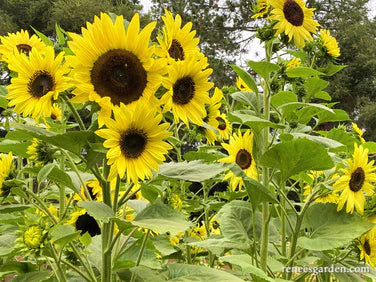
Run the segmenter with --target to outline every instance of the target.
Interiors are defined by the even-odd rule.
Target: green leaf
[[[321,99],[327,101],[331,101],[332,99],[330,95],[325,91],[320,91],[316,93],[312,96],[317,99]]]
[[[321,104],[312,103],[294,102],[290,102],[292,103],[287,103],[280,106],[278,108],[283,110],[285,114],[288,112],[294,111],[295,110],[299,108],[304,108],[306,107],[311,108],[315,108],[327,111],[334,114],[335,112],[331,109],[328,107]]]
[[[40,183],[46,179],[53,169],[54,169],[55,165],[53,162],[42,167],[38,173],[37,178],[38,183]]]
[[[240,92],[235,92],[231,94],[231,96],[234,100],[242,103],[251,106],[255,112],[258,111],[258,110],[262,104],[263,95],[259,94],[255,94],[254,92],[244,92],[238,91]],[[258,100],[257,102],[257,98],[258,96]]]
[[[347,146],[349,152],[352,152],[354,147],[354,143],[357,143],[358,141],[359,140],[347,132],[341,129],[337,128],[333,128],[328,132],[327,133],[326,137],[337,141]]]
[[[365,220],[356,213],[350,214],[346,213],[344,209],[337,213],[337,205],[326,203],[316,203],[309,207],[305,215],[303,222],[303,227],[314,230],[306,237],[300,237],[298,240],[298,245],[306,249],[320,251],[332,249],[344,246],[350,243],[354,239],[371,229],[375,224]]]
[[[30,205],[16,204],[13,204],[9,205],[4,205],[0,206],[0,214],[7,213],[11,213],[25,210],[31,207]]]
[[[55,24],[55,28],[58,41],[60,45],[65,45],[65,38],[61,28],[56,22]]]
[[[344,144],[332,139],[320,136],[316,136],[302,133],[289,133],[295,138],[293,139],[306,138],[322,145],[328,148],[336,148],[344,146]]]
[[[229,118],[233,118],[232,119],[241,123],[245,124],[256,131],[260,131],[262,129],[266,127],[279,128],[284,128],[284,126],[260,118],[250,114],[246,114],[246,112],[244,111],[235,111],[230,113],[229,114]]]
[[[232,68],[237,74],[244,82],[250,89],[256,93],[258,93],[258,89],[256,84],[254,80],[250,74],[248,72],[241,68],[235,65],[230,65]]]
[[[252,257],[246,254],[242,254],[240,255],[231,255],[223,256],[219,258],[219,261],[224,262],[230,263],[230,264],[239,266],[241,269],[243,273],[249,273],[262,279],[266,281],[270,281],[273,282],[274,280],[266,275],[262,270],[251,264],[252,258]]]
[[[316,93],[325,89],[329,84],[330,83],[318,77],[310,77],[309,79],[308,77],[304,83],[304,85],[307,91],[308,96],[311,97],[316,94]]]
[[[236,282],[245,281],[234,275],[228,272],[205,266],[197,265],[193,265],[174,263],[168,265],[169,271],[169,281],[180,282],[199,281],[208,282],[206,281],[227,282]]]
[[[31,144],[31,142],[30,141],[26,142],[22,142],[11,140],[7,140],[7,139],[0,142],[0,152],[4,153],[8,153],[11,152],[15,155],[22,157],[28,158],[29,156],[27,153],[27,149]]]
[[[283,180],[289,177],[302,171],[311,170],[323,170],[332,168],[334,164],[327,151],[323,146],[313,141],[303,138],[277,144],[267,151],[264,154],[261,158],[260,164],[268,167],[277,168],[281,171]]]
[[[263,78],[266,79],[269,75],[269,74],[278,70],[279,70],[279,66],[275,64],[268,62],[258,62],[249,60],[247,63],[255,72]]]
[[[225,157],[227,156],[222,153],[215,150],[217,149],[213,148],[212,150],[203,151],[199,149],[199,151],[192,151],[188,152],[183,155],[184,160],[188,161],[201,160],[206,162],[207,163],[211,163],[215,162],[221,158]]]
[[[0,97],[4,97],[8,92],[8,91],[5,85],[0,85]]]
[[[237,249],[244,250],[249,249],[249,244],[242,243],[224,238],[213,238],[201,241],[197,241],[189,243],[189,245],[193,245],[201,248],[216,249],[222,248],[231,249]]]
[[[90,244],[92,240],[92,238],[88,232],[85,232],[79,239],[82,244],[86,247],[88,247]]]
[[[154,185],[143,183],[141,185],[141,192],[143,197],[147,200],[152,203],[154,203],[156,199],[157,199],[159,195],[163,196],[163,190],[159,187],[156,185]]]
[[[171,178],[180,179],[195,182],[199,182],[207,180],[212,178],[224,171],[227,167],[223,164],[219,163],[206,164],[201,161],[191,161],[189,162],[184,162],[174,163],[176,162],[165,163],[159,166],[159,174]]]
[[[79,206],[84,208],[86,209],[88,214],[95,218],[97,220],[101,220],[105,222],[109,222],[110,218],[116,217],[113,211],[109,206],[102,202],[84,201],[82,201],[78,203]]]
[[[42,282],[52,276],[53,276],[53,272],[47,271],[38,271],[36,272],[31,272],[23,274],[18,275],[9,280],[9,282],[24,282],[37,281]]]
[[[323,68],[319,69],[320,71],[324,73],[328,76],[331,76],[335,74],[346,67],[348,66],[346,65],[337,65],[330,63],[329,63],[326,68]]]
[[[75,231],[74,227],[70,225],[59,225],[51,230],[50,234],[52,239],[54,243],[59,245],[62,247],[76,239],[79,235],[80,233],[79,231]]]
[[[298,102],[297,95],[294,93],[290,91],[281,91],[271,97],[271,104],[276,107],[278,107],[282,105],[287,103]]]
[[[321,124],[327,122],[332,122],[345,121],[350,120],[350,119],[348,115],[344,110],[338,109],[333,109],[334,113],[331,113],[327,111],[323,111],[318,114],[319,121],[318,124]]]
[[[0,266],[0,274],[1,272],[5,272],[14,273],[12,272],[19,273],[24,273],[33,272],[37,270],[37,268],[36,264],[26,261],[18,262],[20,261],[11,261],[9,262],[4,264]]]
[[[135,273],[136,275],[140,280],[138,280],[136,277],[136,281],[146,281],[161,282],[166,281],[166,279],[164,279],[162,275],[160,276],[159,277],[158,272],[147,267],[143,266],[137,266],[131,268],[132,273]]]
[[[34,31],[46,45],[51,46],[53,46],[54,45],[52,41],[45,35],[37,30],[33,27],[32,28]]]
[[[369,150],[368,153],[369,154],[375,154],[376,152],[376,143],[374,142],[368,141],[370,142],[366,142],[361,144],[363,148],[365,148]]]
[[[308,77],[320,75],[325,75],[325,74],[319,71],[315,70],[311,68],[305,67],[294,67],[296,68],[292,68],[286,71],[287,76],[292,78],[299,77]]]
[[[150,229],[159,233],[164,233],[169,232],[172,234],[176,234],[180,232],[183,232],[191,226],[192,224],[186,220],[184,215],[171,207],[162,203],[158,198],[155,203],[149,205],[139,213],[138,213],[136,217],[132,222],[133,225],[148,229]]]
[[[258,204],[264,202],[277,203],[275,196],[270,190],[259,182],[251,178],[245,177],[247,178],[243,178],[246,190],[251,201],[253,210],[255,210],[256,209]]]
[[[4,97],[0,96],[0,108],[6,109],[8,105],[8,100]]]

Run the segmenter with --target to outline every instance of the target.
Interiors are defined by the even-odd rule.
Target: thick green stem
[[[50,244],[51,253],[56,264],[57,270],[56,274],[58,279],[58,281],[65,282],[63,281],[67,281],[66,278],[65,273],[62,269],[61,267],[60,260],[58,258],[55,248]]]
[[[137,259],[136,263],[136,267],[139,266],[140,263],[145,249],[148,238],[150,233],[150,229],[148,229],[146,233],[142,242],[142,243]],[[132,273],[131,282],[134,282],[136,278],[135,272]]]

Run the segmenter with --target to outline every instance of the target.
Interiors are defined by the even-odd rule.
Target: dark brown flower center
[[[181,78],[176,81],[173,87],[173,101],[175,104],[184,105],[190,102],[192,99],[194,95],[195,89],[195,84],[192,78],[187,76],[182,78]]]
[[[184,51],[180,43],[175,39],[173,39],[170,47],[168,51],[168,52],[170,56],[171,57],[175,59],[175,61],[182,60],[185,58]]]
[[[219,122],[218,129],[223,130],[227,129],[226,128],[226,124],[225,120],[220,117],[216,117],[216,120]]]
[[[94,90],[102,97],[110,97],[113,104],[118,105],[121,103],[128,104],[139,99],[142,95],[147,83],[147,74],[143,66],[137,56],[127,50],[119,49],[112,49],[101,55],[94,64],[91,73],[91,82],[94,86]]]
[[[239,150],[236,156],[236,163],[243,169],[247,169],[252,163],[252,157],[250,153],[246,150],[244,149],[240,149],[242,150]]]
[[[304,13],[300,5],[293,0],[287,0],[284,4],[283,9],[284,15],[287,21],[291,23],[292,25],[296,26],[300,26],[303,24],[304,20]]]
[[[351,174],[351,178],[349,182],[350,189],[354,192],[358,192],[362,187],[364,183],[365,179],[365,175],[364,170],[360,167],[359,167]]]
[[[120,141],[120,147],[122,152],[125,157],[130,158],[137,158],[141,155],[145,148],[147,142],[147,138],[146,134],[142,131],[137,129],[130,129],[128,130],[122,134]]]
[[[219,221],[215,220],[212,222],[213,229],[218,229],[220,226]]]
[[[30,45],[26,44],[20,44],[16,45],[16,47],[19,53],[23,53],[27,55],[29,55],[29,53],[32,49],[32,47]]]
[[[54,90],[55,86],[54,78],[46,71],[36,71],[30,79],[28,85],[28,90],[31,95],[38,98],[42,97],[48,93],[50,91]]]
[[[93,236],[101,234],[101,231],[96,221],[93,217],[86,213],[82,215],[80,215],[77,219],[75,224],[76,228],[76,229],[81,231],[81,235],[87,232],[93,237]]]
[[[369,244],[369,240],[367,239],[365,239],[365,241],[363,245],[363,247],[367,255],[370,255],[371,253],[371,248]]]

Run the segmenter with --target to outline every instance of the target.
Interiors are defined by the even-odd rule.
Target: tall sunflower
[[[10,33],[6,36],[0,36],[0,42],[1,40],[0,49],[0,56],[1,60],[8,62],[9,57],[13,56],[16,49],[20,53],[25,53],[27,56],[32,49],[36,49],[41,52],[47,47],[42,41],[42,40],[35,35],[32,35],[30,38],[28,31],[22,30],[15,33]]]
[[[269,19],[278,21],[273,28],[277,30],[276,36],[283,32],[288,36],[290,41],[294,38],[294,42],[297,47],[304,47],[304,40],[311,41],[313,40],[311,33],[316,33],[317,27],[319,25],[313,18],[313,12],[315,9],[310,8],[306,8],[304,0],[270,0],[270,3],[274,8],[271,12]]]
[[[165,72],[165,65],[156,63],[153,58],[154,46],[149,46],[150,36],[156,23],[150,23],[140,31],[140,22],[138,13],[134,15],[126,31],[122,16],[117,16],[114,23],[106,13],[101,13],[100,18],[95,17],[93,24],[87,22],[87,28],[82,28],[82,35],[70,34],[72,40],[67,43],[75,55],[66,58],[72,67],[71,75],[75,81],[76,89],[72,92],[75,96],[71,101],[79,103],[90,101],[95,101],[101,108],[98,119],[99,125],[103,125],[104,118],[111,116],[112,107],[121,103],[132,105],[142,97],[148,102],[153,99],[155,92],[160,85],[162,76]]]
[[[217,118],[220,114],[219,108],[221,107],[221,101],[223,97],[223,93],[220,89],[216,87],[213,95],[210,99],[210,103],[207,110],[207,117],[205,117],[204,121],[208,124],[214,128],[218,128],[219,124],[219,122]],[[216,133],[212,130],[207,128],[206,130],[205,128],[205,133],[208,143],[212,145],[214,144],[218,137]]]
[[[176,15],[174,19],[172,13],[165,9],[165,16],[162,16],[162,19],[165,25],[162,30],[162,34],[157,37],[160,47],[156,49],[156,54],[161,58],[167,59],[167,62],[182,60],[192,57],[196,57],[200,55],[200,51],[197,46],[199,42],[199,38],[195,38],[196,31],[191,31],[192,27],[192,23],[190,21],[181,28],[182,22],[180,15]]]
[[[354,210],[354,205],[358,214],[363,215],[364,211],[365,198],[364,193],[371,197],[374,193],[374,188],[371,182],[376,182],[376,175],[374,172],[376,169],[373,165],[374,161],[368,162],[368,149],[364,149],[362,146],[358,146],[355,142],[353,157],[352,159],[347,160],[347,168],[341,170],[344,174],[334,183],[333,187],[336,192],[342,191],[339,200],[337,210],[341,210],[346,202],[346,212],[351,214]]]
[[[54,110],[52,101],[58,98],[59,93],[69,88],[68,78],[64,75],[69,71],[67,65],[63,63],[63,52],[59,53],[55,59],[54,47],[48,46],[41,54],[38,49],[31,49],[28,57],[23,53],[15,55],[9,58],[9,69],[18,73],[18,76],[11,79],[11,84],[7,87],[8,91],[6,98],[10,100],[8,106],[15,106],[14,111],[25,116],[31,116],[35,119],[50,117]]]
[[[164,104],[164,111],[172,110],[175,123],[178,123],[180,118],[187,126],[189,120],[198,125],[203,125],[203,119],[206,115],[205,104],[210,104],[210,98],[208,92],[213,86],[213,83],[208,81],[208,77],[212,73],[212,69],[208,68],[204,69],[207,65],[206,61],[200,60],[192,59],[190,60],[178,61],[169,66],[168,79],[164,80],[163,85],[168,91],[161,97],[161,103]]]
[[[340,56],[340,48],[339,48],[337,40],[332,36],[331,37],[330,32],[329,30],[321,29],[320,32],[320,37],[322,45],[326,51],[326,52],[330,57],[335,58],[336,58]]]
[[[222,143],[223,148],[226,149],[230,156],[218,160],[221,162],[231,163],[235,163],[240,166],[240,167],[248,177],[258,180],[258,174],[256,164],[253,157],[253,141],[254,135],[249,129],[242,135],[239,128],[238,134],[234,133],[230,138],[230,144]],[[234,191],[238,188],[241,189],[243,184],[243,180],[241,177],[237,177],[231,170],[226,175],[224,179],[230,179],[230,185]]]
[[[363,260],[373,268],[375,267],[376,261],[376,234],[372,231],[367,232],[367,233],[360,237],[358,244],[358,248],[360,249],[360,260]]]
[[[163,140],[171,136],[172,133],[166,131],[170,125],[167,123],[160,124],[163,115],[157,114],[146,105],[138,103],[133,111],[122,103],[119,108],[114,108],[114,120],[109,118],[105,120],[106,129],[97,130],[96,134],[105,139],[104,143],[104,147],[109,148],[107,155],[108,163],[111,167],[109,177],[110,180],[119,175],[122,179],[126,171],[128,182],[137,183],[138,179],[152,178],[152,170],[158,171],[158,164],[163,162],[165,158],[164,154],[172,147]]]

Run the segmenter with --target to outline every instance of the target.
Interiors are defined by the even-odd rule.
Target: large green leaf
[[[169,281],[182,282],[197,281],[204,281],[229,282],[229,281],[233,282],[237,282],[244,281],[238,277],[228,272],[212,268],[206,266],[196,265],[180,264],[178,263],[168,264],[169,272]]]
[[[319,70],[324,73],[328,76],[331,76],[335,74],[344,68],[348,66],[346,65],[339,65],[330,63],[324,68],[320,68]]]
[[[229,118],[232,118],[232,120],[245,124],[251,128],[257,131],[259,131],[264,128],[266,127],[279,128],[284,128],[284,126],[279,124],[274,123],[270,121],[259,118],[254,115],[250,114],[243,110],[239,111],[236,111],[229,113]]]
[[[283,180],[289,177],[302,171],[311,170],[324,170],[332,168],[334,164],[325,147],[313,141],[303,138],[277,144],[267,151],[264,154],[261,158],[260,164],[268,167],[277,168],[281,171]]]
[[[79,206],[84,208],[87,210],[88,214],[95,218],[97,220],[101,220],[105,222],[109,222],[110,218],[116,217],[113,211],[109,206],[102,202],[87,201],[83,201],[78,203]]]
[[[37,281],[42,282],[52,276],[53,276],[53,273],[49,271],[38,271],[36,272],[31,272],[23,274],[18,275],[12,278],[9,282],[26,282]]]
[[[317,203],[309,207],[305,215],[303,223],[303,227],[313,230],[306,236],[298,238],[298,245],[303,248],[311,250],[321,251],[344,246],[370,229],[375,226],[375,224],[367,221],[355,213],[351,214],[346,213],[344,210],[337,212],[337,205],[326,203]]]
[[[318,92],[325,89],[329,84],[330,83],[318,77],[312,77],[305,80],[304,85],[307,91],[308,96],[311,97],[315,95]]]
[[[12,204],[10,205],[4,205],[0,206],[0,214],[5,213],[11,213],[15,212],[22,211],[31,207],[30,205],[16,204]]]
[[[280,91],[271,97],[271,104],[276,107],[278,107],[284,104],[296,102],[298,102],[297,95],[294,93],[290,91]]]
[[[74,227],[70,225],[60,225],[54,228],[53,228],[51,232],[50,233],[51,237],[55,244],[57,244],[63,247],[70,242],[71,242],[77,238],[79,238],[78,237],[80,233],[79,231],[75,231]]]
[[[248,72],[241,68],[235,65],[230,65],[237,74],[245,83],[250,89],[256,93],[258,93],[258,89],[256,84],[254,80],[250,74]]]
[[[31,144],[31,142],[30,141],[22,142],[11,140],[4,140],[0,142],[0,152],[4,153],[8,153],[11,152],[15,155],[26,158],[30,156],[27,153],[27,149]]]
[[[176,210],[169,206],[164,204],[158,199],[154,204],[151,204],[141,211],[132,222],[133,225],[148,229],[150,229],[159,233],[163,233],[170,232],[170,234],[176,234],[180,232],[183,232],[191,226],[192,224],[186,220],[184,215]]]
[[[297,77],[308,77],[320,75],[326,75],[323,73],[308,67],[295,67],[286,71],[287,76],[294,78]]]
[[[197,241],[189,243],[189,245],[193,245],[198,247],[212,249],[224,248],[229,249],[239,249],[244,250],[249,249],[249,244],[242,243],[224,238],[209,238],[209,239],[201,241]]]
[[[255,210],[256,209],[258,204],[264,202],[277,203],[275,196],[270,190],[259,182],[253,179],[246,177],[247,178],[243,178],[247,193],[248,193],[249,198],[251,201],[253,210]]]
[[[263,102],[263,95],[259,94],[256,94],[252,92],[244,92],[238,91],[240,92],[235,92],[231,94],[231,97],[235,100],[247,105],[250,105],[255,112],[258,112]],[[258,97],[258,102],[257,100]]]
[[[180,163],[172,162],[163,164],[159,166],[159,173],[164,176],[172,178],[185,180],[189,181],[198,182],[204,181],[212,178],[224,171],[227,167],[221,163],[217,163],[207,164],[200,161],[191,161],[189,162],[178,162]]]
[[[278,70],[279,70],[279,66],[275,64],[268,62],[258,62],[249,60],[247,63],[255,72],[263,78],[266,79],[269,75],[269,74]]]
[[[315,108],[318,110],[323,110],[333,114],[335,113],[334,110],[326,106],[321,104],[312,103],[294,102],[290,102],[292,103],[287,103],[282,105],[278,107],[279,109],[283,110],[284,114],[294,111],[299,108]]]
[[[160,276],[159,273],[155,270],[153,270],[147,267],[143,266],[139,266],[135,267],[132,267],[130,270],[137,275],[135,276],[141,279],[141,281],[148,281],[159,282],[168,281],[163,277],[162,273]],[[136,278],[136,281],[140,281],[138,280]]]
[[[332,139],[320,136],[311,135],[302,133],[290,133],[294,138],[295,139],[302,138],[306,138],[322,145],[328,148],[335,148],[342,147],[345,145],[333,139]]]
[[[348,115],[344,110],[338,109],[333,109],[334,113],[333,113],[326,111],[321,111],[318,115],[319,120],[318,124],[321,124],[327,122],[332,122],[345,121],[350,120],[349,116]]]

